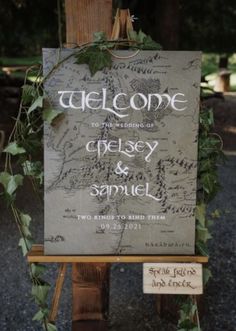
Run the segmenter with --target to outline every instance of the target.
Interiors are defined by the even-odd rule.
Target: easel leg
[[[49,320],[52,322],[55,322],[58,310],[61,293],[65,277],[66,268],[67,264],[66,263],[62,263],[60,266],[57,279],[53,297],[51,311],[49,316]]]
[[[109,265],[105,263],[87,264],[89,263],[77,263],[73,264],[72,275],[73,307],[72,318],[72,331],[103,331],[107,330],[107,324],[109,300]]]

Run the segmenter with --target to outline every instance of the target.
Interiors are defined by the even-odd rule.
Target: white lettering
[[[158,103],[155,109],[153,110],[155,111],[161,107],[164,102],[164,106],[163,109],[166,109],[169,105],[171,101],[171,96],[165,93],[163,94],[148,94],[148,110],[149,112],[152,108],[153,103],[152,101],[152,97],[154,97],[158,99]],[[167,100],[167,102],[165,105],[164,98],[168,99]],[[155,106],[155,102],[154,100],[154,104]]]
[[[89,149],[90,144],[91,145],[94,145],[95,142],[93,141],[89,141],[86,145],[86,150],[89,152],[96,152],[96,149],[93,150]]]
[[[143,197],[145,196],[159,202],[163,199],[159,198],[158,198],[149,193],[149,183],[144,184],[146,185],[138,184],[139,185],[132,184],[131,186],[125,185],[103,185],[99,186],[95,184],[91,185],[91,190],[90,194],[91,196],[106,197],[108,201],[109,200],[119,194],[121,195],[130,196],[134,196]]]
[[[145,161],[148,162],[152,161],[150,159],[150,157],[151,155],[159,144],[158,141],[153,141],[154,144],[152,148],[152,145],[148,142],[146,142],[146,144],[150,149],[150,153],[145,157]]]
[[[144,158],[146,162],[150,162],[151,160],[151,156],[156,149],[159,144],[159,142],[154,140],[155,141],[150,142],[140,141],[135,142],[133,141],[125,141],[123,142],[120,138],[117,140],[109,140],[111,141],[106,140],[90,141],[86,144],[86,150],[91,153],[96,153],[99,159],[105,155],[107,153],[113,153],[117,152],[125,155],[129,157],[134,157],[136,152],[137,153],[142,153],[146,154]]]
[[[114,114],[120,118],[123,118],[128,116],[128,114],[123,114],[123,115],[114,111],[113,109],[107,107],[106,104],[107,97],[107,93],[105,88],[103,88],[102,91],[103,95],[102,102],[102,109]]]
[[[188,101],[184,99],[185,100],[177,100],[177,96],[182,96],[182,97],[186,96],[182,93],[178,93],[174,95],[171,100],[171,105],[174,110],[178,111],[182,111],[186,109],[187,108],[186,106],[182,108],[177,108],[175,104],[176,103],[185,103]]]
[[[103,100],[101,99],[95,99],[90,96],[95,95],[99,96],[100,94],[97,92],[91,92],[87,94],[85,104],[86,102],[86,107],[90,109],[100,109],[101,107],[101,105],[96,106],[98,107],[91,106],[89,102],[91,101],[94,102],[100,102]]]
[[[134,94],[130,99],[130,104],[131,108],[136,109],[134,110],[139,110],[144,109],[147,105],[148,102],[146,96],[141,93],[136,93],[138,94]],[[135,97],[136,97],[139,96],[144,102],[142,106],[140,107],[138,107],[136,106],[134,101]]]
[[[118,107],[117,105],[117,101],[118,97],[120,97],[122,95],[127,97],[127,94],[123,93],[119,93],[114,97],[113,102],[113,107],[118,110],[125,110],[129,108],[128,106],[126,107]]]
[[[66,109],[68,108],[77,109],[84,111],[87,109],[96,110],[100,109],[111,113],[115,115],[119,118],[124,118],[130,115],[127,113],[120,113],[120,111],[125,111],[130,108],[137,110],[141,110],[145,109],[148,111],[156,111],[159,109],[165,110],[167,107],[171,106],[172,109],[176,111],[184,111],[187,107],[186,105],[181,108],[181,104],[186,104],[187,100],[184,93],[177,93],[172,96],[166,93],[161,94],[155,93],[149,94],[146,96],[141,93],[136,93],[132,95],[129,100],[127,93],[119,93],[115,95],[112,101],[112,109],[107,104],[108,97],[106,88],[102,88],[102,92],[94,92],[94,91],[87,93],[87,95],[85,91],[58,91],[59,96],[59,102],[60,106]],[[118,98],[124,97],[126,105],[118,106]]]

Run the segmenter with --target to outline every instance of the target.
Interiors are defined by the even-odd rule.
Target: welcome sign
[[[56,127],[45,124],[45,254],[193,254],[195,243],[195,218],[197,162],[197,149],[200,72],[201,54],[197,52],[167,51],[141,51],[133,57],[131,51],[115,51],[112,68],[103,69],[91,77],[88,66],[75,64],[74,50],[43,49],[44,76],[62,59],[67,58],[47,79],[44,86],[46,92],[53,107],[63,111],[65,115],[61,123]]]

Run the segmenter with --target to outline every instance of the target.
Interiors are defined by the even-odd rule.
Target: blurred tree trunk
[[[230,91],[230,77],[231,73],[228,69],[228,55],[224,54],[225,55],[221,55],[219,59],[219,70],[214,89],[214,91],[219,92],[226,92]]]
[[[156,19],[158,32],[156,33],[159,37],[158,41],[159,41],[165,50],[174,50],[178,49],[179,43],[179,34],[180,12],[180,7],[179,0],[158,0],[156,8]]]
[[[226,54],[222,55],[221,55],[219,59],[219,69],[223,68],[226,69],[228,68],[228,55],[224,55]]]

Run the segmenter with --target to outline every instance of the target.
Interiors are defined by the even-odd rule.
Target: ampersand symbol
[[[123,174],[127,176],[128,174],[128,170],[130,169],[126,166],[122,167],[122,161],[119,161],[117,164],[117,166],[115,170],[115,173],[119,175],[122,175]]]

